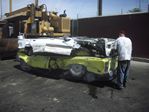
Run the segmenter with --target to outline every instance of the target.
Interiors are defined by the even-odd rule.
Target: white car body
[[[43,37],[42,39],[42,37],[34,39],[25,39],[23,35],[19,35],[21,36],[18,36],[18,46],[19,44],[18,48],[21,49],[28,47],[31,47],[33,51],[33,53],[41,52],[45,52],[57,54],[66,55],[71,55],[73,49],[80,49],[78,48],[82,47],[80,43],[79,45],[79,42],[84,43],[82,42],[91,43],[92,45],[92,46],[98,49],[98,47],[96,43],[100,40],[104,41],[104,43],[102,47],[103,50],[104,48],[105,56],[110,56],[111,51],[112,49],[116,49],[115,45],[115,41],[114,39],[102,38],[98,39],[98,38],[75,37],[56,37],[58,38],[54,37],[53,38]],[[99,48],[100,50],[100,47]]]
[[[56,38],[46,38],[30,39],[25,39],[23,35],[19,35],[21,36],[18,36],[18,46],[19,44],[18,48],[21,49],[27,47],[32,47],[33,53],[40,52],[46,52],[65,55],[70,55],[72,50],[72,49],[76,48],[77,49],[81,46],[73,39],[68,37],[66,38],[62,37]]]

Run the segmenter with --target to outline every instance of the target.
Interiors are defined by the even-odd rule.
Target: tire
[[[31,71],[31,67],[26,63],[22,60],[20,60],[20,66],[23,71]]]
[[[79,78],[83,77],[86,71],[85,67],[82,65],[78,64],[74,64],[70,66],[69,71],[73,77],[75,77]]]

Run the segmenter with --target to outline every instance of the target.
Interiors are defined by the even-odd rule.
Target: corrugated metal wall
[[[136,57],[140,57],[149,58],[149,13],[141,13],[139,14],[130,14],[126,15],[110,16],[101,17],[89,18],[79,19],[77,23],[78,25],[78,35],[81,36],[89,36],[102,37],[117,38],[119,30],[125,30],[127,34],[125,35],[129,37],[130,37],[133,43],[133,56]]]

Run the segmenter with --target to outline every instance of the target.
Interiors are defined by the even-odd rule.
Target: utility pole
[[[139,8],[141,11],[141,0],[139,0]]]
[[[9,0],[9,4],[10,16],[12,15],[12,0]]]
[[[38,0],[35,0],[35,7],[38,7]]]
[[[102,14],[102,0],[98,0],[98,16],[101,16]]]
[[[1,1],[1,19],[2,17],[2,0]]]

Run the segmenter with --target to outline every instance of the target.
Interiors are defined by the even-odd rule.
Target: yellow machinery
[[[19,26],[22,34],[23,32],[25,35],[32,36],[59,36],[70,35],[70,18],[66,17],[65,10],[64,13],[65,14],[57,15],[57,12],[48,12],[47,9],[46,5],[44,4],[40,6],[37,6],[33,4],[29,4],[28,6],[23,8],[6,14],[7,18],[5,19],[10,20],[17,18],[19,18],[19,24],[18,28]],[[18,19],[17,20],[18,22]]]

